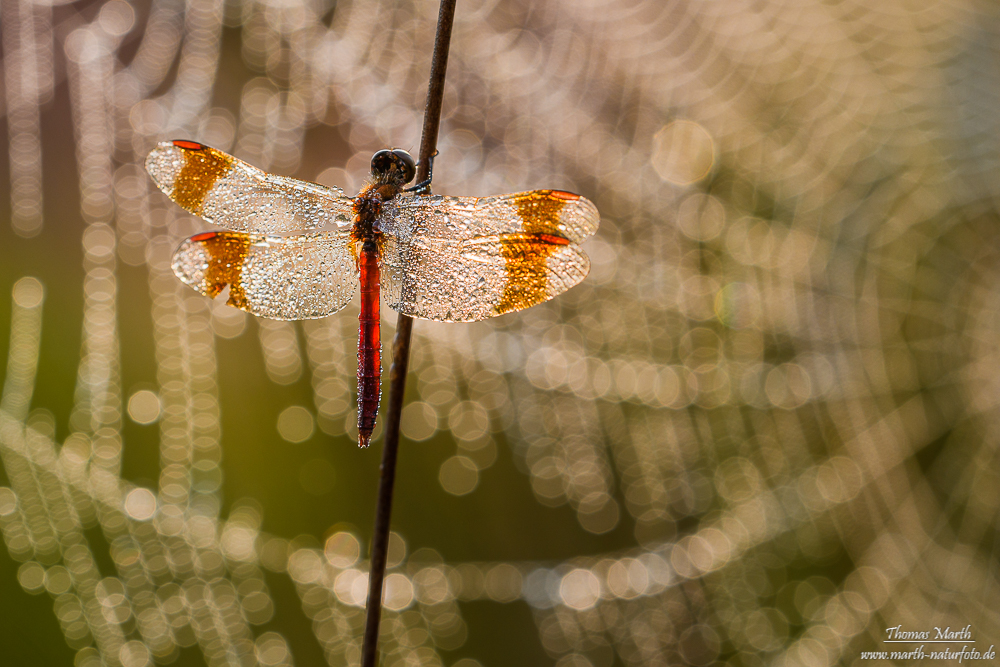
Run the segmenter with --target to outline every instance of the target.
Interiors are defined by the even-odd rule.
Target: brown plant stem
[[[365,630],[362,647],[361,667],[376,667],[378,652],[378,641],[392,504],[399,439],[400,423],[408,366],[410,342],[413,319],[400,313],[392,346],[392,364],[390,369],[388,406],[385,418],[385,434],[372,542]],[[442,106],[446,68],[455,10],[456,0],[441,0],[431,67],[419,156],[419,165],[414,182],[420,183],[427,179],[430,172],[430,157],[435,154]]]

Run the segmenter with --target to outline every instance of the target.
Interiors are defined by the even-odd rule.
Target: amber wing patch
[[[561,191],[538,190],[524,193],[513,200],[517,208],[517,212],[522,221],[524,231],[528,234],[543,234],[558,237],[561,212],[568,202],[572,200],[567,197],[580,198],[575,195]]]
[[[515,233],[500,236],[501,253],[505,261],[505,279],[501,298],[493,308],[497,315],[513,311],[521,310],[544,301],[551,297],[548,287],[548,259],[562,247],[570,244],[567,239],[548,233]]]
[[[500,314],[523,309],[549,299],[547,260],[561,246],[570,244],[568,240],[559,235],[559,225],[561,212],[568,202],[580,198],[576,195],[564,191],[538,190],[525,193],[514,200],[518,214],[522,221],[524,233],[506,234],[500,236],[501,251],[506,263],[506,280],[501,298],[495,307],[495,313]]]
[[[176,275],[185,283],[207,296],[214,298],[229,284],[230,289],[227,304],[245,310],[249,309],[246,294],[242,284],[242,272],[252,244],[259,239],[244,234],[227,232],[209,232],[193,236],[182,244],[175,255],[173,269]]]
[[[206,196],[218,179],[228,173],[232,167],[232,158],[225,153],[194,142],[174,141],[173,145],[181,149],[184,163],[174,180],[170,197],[178,204],[192,213],[199,214]]]

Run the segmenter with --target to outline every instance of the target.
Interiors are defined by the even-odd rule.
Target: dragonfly
[[[183,241],[172,258],[172,270],[184,284],[213,299],[229,287],[226,304],[261,317],[282,320],[320,319],[348,306],[360,286],[357,382],[358,443],[368,447],[376,422],[381,393],[380,296],[391,309],[414,318],[451,322],[479,321],[542,303],[580,283],[589,272],[590,260],[579,244],[597,231],[600,216],[594,204],[582,196],[561,190],[540,190],[485,197],[459,197],[428,194],[430,180],[406,188],[416,175],[416,162],[404,149],[381,149],[372,157],[370,178],[355,198],[338,188],[267,173],[224,152],[190,140],[159,142],[144,163],[157,187],[179,206],[224,230],[199,233]]]

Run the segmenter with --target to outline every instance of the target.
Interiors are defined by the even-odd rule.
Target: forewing
[[[159,188],[184,209],[222,227],[235,231],[257,233],[300,232],[350,224],[352,219],[352,200],[342,190],[300,180],[269,174],[221,151],[190,141],[161,142],[147,157],[145,167]]]
[[[471,238],[460,241],[419,237],[407,243],[390,236],[383,239],[383,296],[394,310],[409,316],[432,320],[464,322],[481,320],[541,303],[567,290],[584,279],[591,268],[589,259],[580,247],[560,237],[522,232]]]
[[[228,284],[229,294],[227,304],[261,317],[282,320],[314,319],[326,316],[344,308],[352,299],[358,284],[356,262],[351,251],[352,241],[348,230],[279,237],[230,232],[209,232],[193,236],[183,242],[174,255],[172,267],[176,275],[186,284],[203,294],[215,298]]]
[[[599,222],[599,213],[592,202],[576,194],[557,190],[536,190],[527,192],[487,197],[411,196],[398,197],[387,204],[378,224],[381,231],[405,240],[411,235],[446,240],[465,240],[478,237],[519,233],[548,235],[579,243],[596,232]]]

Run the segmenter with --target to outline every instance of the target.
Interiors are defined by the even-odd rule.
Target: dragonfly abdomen
[[[381,364],[380,315],[380,288],[377,244],[370,240],[363,243],[358,263],[360,284],[361,303],[359,319],[358,360],[357,378],[358,382],[358,424],[359,446],[368,447],[376,421],[381,392],[380,387]]]

